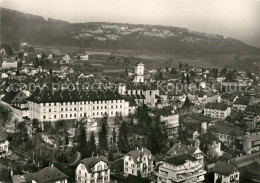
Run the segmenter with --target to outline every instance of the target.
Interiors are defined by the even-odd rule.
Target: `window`
[[[76,107],[75,106],[74,111],[76,111]]]
[[[56,115],[54,115],[54,119],[56,119]]]
[[[46,119],[46,116],[44,114],[43,119]]]
[[[49,112],[51,112],[51,109],[49,109]]]
[[[51,103],[49,103],[49,106],[51,106]]]
[[[63,114],[61,114],[61,118],[63,118]]]
[[[46,106],[45,102],[44,104],[43,102],[43,106]]]
[[[72,117],[72,114],[70,114],[70,117]]]
[[[61,108],[61,111],[63,111],[63,108]]]

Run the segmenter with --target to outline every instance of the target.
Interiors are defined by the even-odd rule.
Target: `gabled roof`
[[[178,165],[182,165],[188,161],[194,161],[198,160],[194,157],[188,154],[180,154],[182,155],[177,155],[173,157],[168,158],[164,161],[167,163],[178,166]]]
[[[27,98],[27,100],[32,101],[38,103],[61,102],[86,101],[92,101],[111,100],[121,100],[124,98],[117,92],[109,90],[105,91],[100,90],[96,91],[88,90],[90,91],[79,91],[75,90],[71,91],[67,90],[60,90],[56,91],[45,89],[41,90],[37,89],[31,96]]]
[[[16,98],[15,97],[19,94],[22,95],[22,101],[20,100],[17,102],[25,102],[24,99],[25,98],[27,97],[23,92],[19,90],[15,91],[16,90],[12,90],[8,92],[2,99],[2,101],[3,101],[10,104],[14,101],[12,100]]]
[[[153,157],[151,153],[148,149],[144,148],[140,149],[139,149],[128,152],[125,156],[129,155],[133,159],[135,163],[140,163],[141,161],[141,159],[145,154],[149,156],[147,157],[151,160],[153,160]],[[151,155],[151,158],[148,157]],[[138,158],[140,158],[139,162],[138,159]]]
[[[175,143],[171,148],[166,154],[166,155],[170,156],[175,155],[179,155],[184,154],[186,153],[191,155],[196,152],[197,148],[198,147],[194,147],[190,145],[191,146],[187,145],[178,143]]]
[[[101,155],[101,156],[92,157],[88,158],[86,158],[80,161],[80,163],[84,164],[85,165],[88,172],[90,173],[92,172],[92,168],[99,162],[102,161],[108,164],[109,164],[109,162],[106,157],[105,157]]]
[[[207,103],[205,106],[205,108],[210,109],[222,110],[222,111],[227,109],[228,107],[228,105],[224,103],[219,103],[215,102],[217,103]]]
[[[213,169],[212,170],[213,172],[223,175],[228,176],[234,173],[234,171],[239,171],[237,167],[234,164],[223,161],[218,161],[215,165]]]
[[[69,178],[68,176],[56,168],[49,166],[51,167],[46,167],[38,172],[34,173],[25,174],[24,177],[25,178],[27,182],[31,182],[33,180],[37,182],[38,183],[45,183],[54,182],[60,180],[64,180]]]
[[[248,105],[249,103],[249,101],[247,99],[243,98],[237,98],[234,102],[233,104],[242,105]]]
[[[243,131],[238,128],[224,124],[214,124],[216,125],[212,125],[208,127],[209,131],[210,131],[222,134],[233,136],[241,136],[245,134]]]

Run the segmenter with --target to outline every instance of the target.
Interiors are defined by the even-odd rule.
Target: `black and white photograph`
[[[260,0],[0,0],[0,183],[260,183]]]

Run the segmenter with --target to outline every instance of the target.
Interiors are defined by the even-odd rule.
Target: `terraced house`
[[[104,91],[85,91],[87,92],[72,90],[74,91],[64,90],[54,91],[46,89],[41,90],[37,89],[28,99],[29,113],[29,118],[36,118],[40,121],[51,121],[72,119],[91,118],[101,118],[105,115],[112,116],[118,115],[127,116],[129,112],[129,102],[124,99],[121,95],[116,92],[110,90]]]
[[[231,111],[230,107],[227,104],[223,103],[219,103],[215,102],[217,103],[207,103],[204,108],[204,115],[207,116],[214,118],[217,118],[224,119],[228,116],[230,115]]]

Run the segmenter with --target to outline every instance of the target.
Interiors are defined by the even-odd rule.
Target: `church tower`
[[[135,77],[134,82],[144,82],[144,64],[142,63],[138,63],[136,64],[135,65]]]

